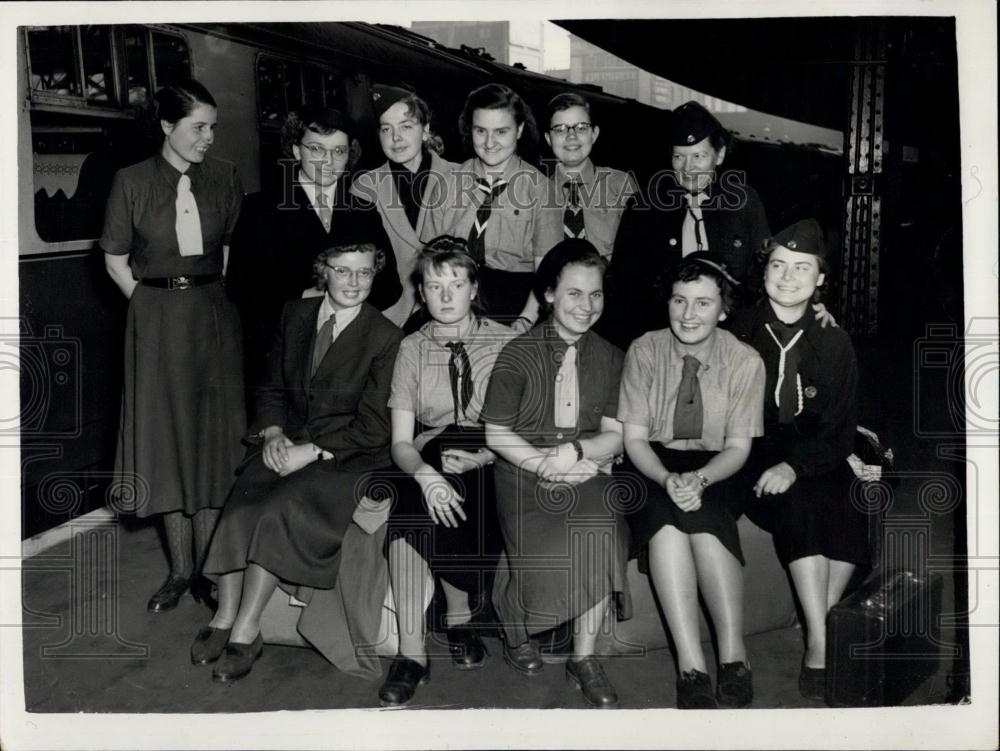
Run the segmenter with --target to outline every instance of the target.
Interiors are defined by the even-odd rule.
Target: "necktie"
[[[803,330],[795,326],[776,321],[765,326],[779,350],[778,376],[774,394],[775,402],[779,409],[779,423],[792,423],[795,416],[801,413],[803,404],[801,380],[798,371],[799,353],[795,345],[803,334]]]
[[[335,324],[335,314],[332,312],[317,333],[314,346],[311,370],[311,375],[315,375],[332,343],[333,339],[333,332]]]
[[[485,194],[482,202],[477,211],[474,223],[470,230],[468,241],[470,255],[481,265],[485,259],[485,234],[493,203],[498,196],[505,190],[508,184],[504,178],[499,178],[491,184],[489,180],[480,177],[477,183],[477,190]]]
[[[325,192],[321,190],[320,186],[315,185],[316,199],[318,213],[325,230],[329,232],[332,220],[332,208]]]
[[[681,381],[678,391],[674,414],[673,427],[673,439],[700,439],[702,435],[703,415],[703,408],[700,387],[697,374],[701,363],[697,358],[686,354],[683,358],[683,368]]]
[[[182,174],[177,187],[175,231],[179,250],[181,256],[195,256],[204,254],[199,212],[195,198],[191,190],[191,180],[187,174]]]
[[[684,194],[688,205],[682,227],[682,257],[696,251],[708,250],[708,239],[705,232],[702,211],[700,206],[708,197],[706,193],[701,192],[694,194],[690,193]]]
[[[579,197],[579,182],[571,179],[564,184],[567,194],[567,204],[564,213],[564,234],[569,238],[585,238],[584,216]]]
[[[579,402],[577,371],[577,348],[574,344],[569,346],[565,353],[560,367],[555,378],[555,398],[554,427],[576,429],[578,417],[578,400]]]
[[[451,352],[449,359],[449,373],[453,399],[455,424],[459,424],[461,418],[465,416],[465,412],[472,398],[473,392],[473,387],[470,361],[466,350],[462,341],[452,341],[445,345]]]

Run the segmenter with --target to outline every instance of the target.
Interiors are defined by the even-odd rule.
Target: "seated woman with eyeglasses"
[[[312,286],[312,266],[317,253],[336,244],[371,243],[386,259],[371,288],[367,303],[383,311],[394,305],[402,292],[392,245],[374,204],[351,193],[351,171],[361,157],[355,123],[336,109],[317,109],[289,113],[281,131],[282,159],[275,164],[275,173],[259,193],[247,196],[234,232],[226,282],[227,291],[239,308],[243,325],[247,385],[257,387],[266,375],[271,342],[276,334],[284,302],[302,297]]]
[[[247,454],[223,512],[205,564],[205,573],[218,577],[219,607],[210,623],[199,632],[190,650],[194,665],[216,664],[212,679],[221,682],[236,681],[250,672],[263,647],[260,631],[261,614],[279,581],[321,589],[332,589],[337,577],[337,555],[358,501],[365,495],[373,472],[390,467],[388,401],[393,366],[402,332],[367,302],[384,253],[368,243],[335,246],[318,254],[313,265],[325,294],[285,304],[272,352],[269,379],[258,391],[253,446]]]

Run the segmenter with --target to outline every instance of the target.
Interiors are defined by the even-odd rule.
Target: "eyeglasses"
[[[307,150],[311,156],[317,159],[325,159],[328,155],[342,158],[350,153],[350,146],[342,146],[340,145],[327,149],[316,143],[300,143],[299,145]]]
[[[579,136],[586,135],[590,133],[592,129],[592,124],[588,122],[580,122],[571,125],[563,124],[554,125],[550,127],[550,132],[559,136],[566,136],[570,131],[574,132]]]
[[[363,268],[355,270],[342,266],[332,266],[328,264],[324,264],[333,271],[336,280],[343,282],[353,278],[362,283],[370,283],[373,279],[376,273],[375,269],[371,268]]]

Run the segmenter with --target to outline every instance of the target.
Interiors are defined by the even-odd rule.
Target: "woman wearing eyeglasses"
[[[299,298],[312,287],[312,264],[318,252],[337,244],[366,242],[372,244],[385,255],[385,264],[372,285],[367,303],[383,311],[391,307],[400,297],[401,289],[391,242],[372,203],[350,193],[350,171],[361,157],[354,123],[336,109],[319,109],[289,113],[282,128],[282,181],[246,198],[234,235],[232,255],[227,276],[227,289],[241,311],[244,329],[248,384],[257,387],[267,372],[267,358],[284,303]]]
[[[637,191],[634,178],[625,172],[605,167],[595,167],[590,158],[590,153],[600,134],[600,129],[592,120],[588,100],[575,93],[562,93],[553,98],[548,105],[548,131],[543,135],[557,161],[546,187],[547,191],[535,230],[535,254],[539,259],[565,237],[579,237],[589,240],[606,260],[610,260],[621,216],[629,200]]]
[[[190,651],[194,665],[216,663],[212,678],[220,683],[238,680],[250,672],[263,647],[260,631],[261,615],[278,582],[329,590],[336,583],[340,548],[357,503],[365,495],[372,473],[390,467],[388,401],[393,366],[402,332],[367,302],[385,255],[369,243],[335,246],[318,254],[313,267],[324,296],[288,302],[284,307],[271,356],[269,379],[258,391],[252,442],[256,444],[247,454],[218,525],[205,565],[205,572],[218,577],[219,607],[210,623],[198,633]]]

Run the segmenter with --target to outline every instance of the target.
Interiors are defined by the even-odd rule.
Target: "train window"
[[[32,93],[47,93],[63,96],[80,97],[82,92],[80,84],[77,60],[76,28],[71,26],[53,26],[29,29],[27,33],[30,71],[30,88]]]
[[[156,85],[160,87],[190,77],[190,53],[183,37],[152,31],[154,68]]]
[[[145,28],[136,26],[126,26],[124,32],[126,69],[127,101],[129,105],[143,105],[147,103],[151,95],[149,60],[149,32]]]
[[[90,25],[80,27],[81,54],[83,63],[85,96],[89,101],[104,103],[116,103],[112,62],[111,27]]]
[[[288,112],[304,106],[338,106],[340,94],[339,76],[333,71],[313,65],[262,54],[257,59],[257,86],[260,124],[266,128],[280,126]]]

